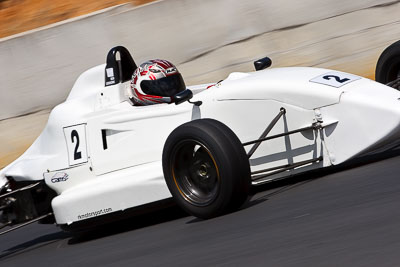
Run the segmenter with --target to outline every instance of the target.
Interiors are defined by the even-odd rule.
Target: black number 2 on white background
[[[350,79],[346,78],[341,79],[339,76],[333,75],[327,75],[323,77],[323,79],[328,80],[330,80],[332,78],[336,80],[336,82],[340,83],[344,83],[348,81],[350,81]]]
[[[79,124],[77,125],[68,126],[63,128],[66,142],[67,148],[66,152],[68,153],[68,162],[70,166],[74,166],[80,164],[88,162],[88,157],[86,141],[86,124]]]
[[[331,71],[329,72],[313,78],[309,81],[311,82],[325,85],[333,87],[339,88],[353,82],[361,79],[361,77],[354,75],[337,71]]]
[[[75,143],[76,140],[75,148],[74,153],[74,160],[77,160],[82,158],[82,156],[81,152],[78,151],[79,145],[79,136],[77,131],[75,130],[74,129],[71,133],[71,139],[72,143]]]

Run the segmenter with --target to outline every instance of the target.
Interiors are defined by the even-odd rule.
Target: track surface
[[[35,224],[0,237],[0,266],[181,266],[185,265],[204,266],[214,265],[237,266],[400,266],[400,155],[394,157],[329,174],[320,174],[318,179],[311,179],[267,189],[256,194],[245,209],[229,215],[206,221],[201,221],[186,215],[174,208],[133,219],[86,236],[73,237],[54,226]]]

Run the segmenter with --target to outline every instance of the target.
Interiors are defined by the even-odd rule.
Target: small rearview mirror
[[[173,97],[173,99],[176,105],[180,104],[191,99],[193,96],[193,92],[191,90],[187,89],[177,94]]]
[[[254,62],[254,64],[256,71],[262,70],[267,68],[271,66],[272,65],[272,61],[269,57],[265,57],[265,58],[260,59]]]

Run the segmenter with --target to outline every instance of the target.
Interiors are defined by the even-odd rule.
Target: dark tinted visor
[[[145,94],[166,97],[171,97],[182,91],[184,91],[186,88],[184,81],[180,73],[172,75],[156,80],[146,80],[142,81],[140,85],[142,90]]]

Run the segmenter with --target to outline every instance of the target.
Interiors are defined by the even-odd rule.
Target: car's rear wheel
[[[400,91],[400,41],[397,41],[385,49],[379,58],[376,68],[375,77],[376,81],[387,85],[392,87]]]
[[[244,149],[238,137],[225,125],[215,120],[207,119],[202,119],[189,122],[178,127],[169,136],[165,144],[163,154],[163,167],[165,179],[169,189],[176,203],[186,211],[194,216],[205,219],[214,217],[237,210],[248,198],[251,183],[249,162]]]

